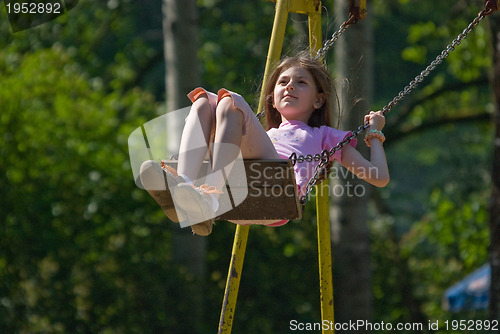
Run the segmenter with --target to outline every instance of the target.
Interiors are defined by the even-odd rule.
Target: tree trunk
[[[491,283],[489,312],[491,320],[500,320],[500,18],[496,15],[491,15],[490,20],[492,29],[493,51],[493,62],[494,66],[493,81],[493,87],[495,102],[495,128],[494,151],[492,175],[492,190],[490,202],[490,251],[491,275]]]
[[[189,101],[186,96],[199,82],[199,76],[197,56],[197,31],[198,17],[196,0],[163,0],[163,20],[164,50],[166,66],[166,90],[167,112],[173,112],[189,105]],[[206,250],[206,238],[197,237],[193,236],[190,228],[181,229],[178,224],[172,224],[172,244],[174,261],[187,270],[186,279],[184,288],[180,287],[184,299],[178,302],[184,306],[179,309],[189,308],[189,312],[185,312],[178,317],[179,323],[187,327],[190,333],[200,333],[203,316],[203,283],[206,270],[205,266]],[[167,139],[170,152],[178,152],[181,134],[184,124],[184,116],[177,112],[176,117],[170,117],[167,126]]]
[[[371,189],[370,185],[350,174],[344,178],[345,171],[338,170],[333,176],[330,194],[333,200],[331,216],[333,233],[334,282],[335,300],[335,321],[341,323],[359,320],[371,320],[372,313],[370,254],[370,238],[367,223],[367,203]],[[372,99],[373,81],[373,44],[370,18],[368,16],[364,21],[350,27],[334,46],[337,66],[337,71],[342,79],[348,79],[349,83],[338,90],[342,111],[341,128],[347,130],[356,129],[363,121],[363,116],[368,113]],[[335,12],[339,23],[345,21],[348,13],[347,0],[340,0],[335,2]],[[358,144],[357,148],[365,157],[369,153],[362,139]],[[361,98],[361,102],[356,101]]]

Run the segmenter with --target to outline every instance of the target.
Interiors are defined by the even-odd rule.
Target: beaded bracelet
[[[364,140],[367,146],[371,148],[370,141],[372,138],[376,138],[380,140],[383,143],[385,140],[386,139],[384,135],[381,131],[377,130],[369,130],[365,136]]]

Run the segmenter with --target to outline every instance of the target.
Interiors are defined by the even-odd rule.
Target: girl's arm
[[[377,138],[375,137],[370,140],[371,149],[370,160],[365,159],[356,149],[349,145],[344,146],[342,149],[342,157],[341,165],[360,178],[378,187],[383,187],[387,185],[390,178],[385,153],[382,142]],[[378,111],[379,112],[370,112],[370,114],[365,116],[365,121],[370,121],[370,126],[367,130],[382,130],[385,124],[385,118],[382,112]]]

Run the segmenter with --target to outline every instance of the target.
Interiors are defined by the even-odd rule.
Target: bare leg
[[[198,176],[200,168],[208,150],[208,144],[213,121],[209,102],[207,96],[201,96],[193,103],[183,131],[180,144],[178,164],[178,173],[183,174],[190,178],[191,180],[195,180]]]
[[[243,113],[234,106],[231,98],[225,97],[218,103],[216,111],[216,128],[214,144],[212,171],[206,178],[205,183],[209,185],[214,186],[218,189],[222,189],[225,184],[224,174],[220,171],[226,168],[226,174],[230,171],[232,164],[241,153],[240,147],[242,140],[242,131]]]
[[[247,133],[243,136],[242,124],[244,120],[243,112],[235,107],[231,98],[225,97],[219,103],[216,110],[216,130],[214,144],[212,174],[207,176],[205,183],[209,185],[214,186],[218,189],[222,189],[225,183],[223,176],[220,170],[225,169],[225,175],[228,175],[235,160],[239,156],[246,159],[278,159],[280,158],[266,132],[256,118],[251,118],[246,128]]]
[[[215,134],[212,158],[212,169],[205,179],[205,183],[222,191],[219,204],[215,199],[220,194],[204,193],[202,200],[199,193],[186,185],[182,185],[175,191],[174,196],[183,211],[188,216],[194,232],[201,235],[207,235],[212,231],[211,206],[213,212],[217,212],[217,208],[221,203],[220,212],[225,212],[241,202],[239,196],[228,189],[225,193],[226,180],[238,158],[261,159],[275,159],[279,157],[271,141],[257,119],[253,116],[249,106],[245,103],[241,106],[242,110],[236,107],[232,97],[224,97],[218,102],[215,112],[215,120],[211,118],[213,114],[207,98],[202,103],[200,98],[194,103],[182,137],[178,172],[184,174],[191,178],[196,179],[202,162],[206,155],[211,129],[215,128]],[[203,153],[192,154],[193,149],[197,149]],[[247,134],[243,135],[243,122]],[[228,181],[232,185],[235,180],[232,173],[233,182]],[[240,176],[235,176],[237,182]]]

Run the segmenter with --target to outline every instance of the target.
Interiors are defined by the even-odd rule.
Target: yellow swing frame
[[[322,45],[321,18],[321,0],[267,0],[276,2],[275,15],[259,102],[258,112],[262,111],[265,97],[265,87],[274,68],[277,64],[281,56],[286,27],[289,13],[298,13],[308,15],[309,35],[309,41],[311,56],[315,55]],[[330,235],[328,181],[326,180],[320,184],[316,186],[317,194],[316,199],[317,223],[320,297],[322,321],[326,321],[330,324],[334,324],[334,312],[332,276],[331,233]],[[237,225],[233,245],[232,252],[219,324],[218,333],[230,334],[231,332],[245,254],[249,231],[249,226]],[[354,0],[355,5],[366,14],[366,0]],[[333,325],[328,329],[323,329],[322,333],[334,333]]]

